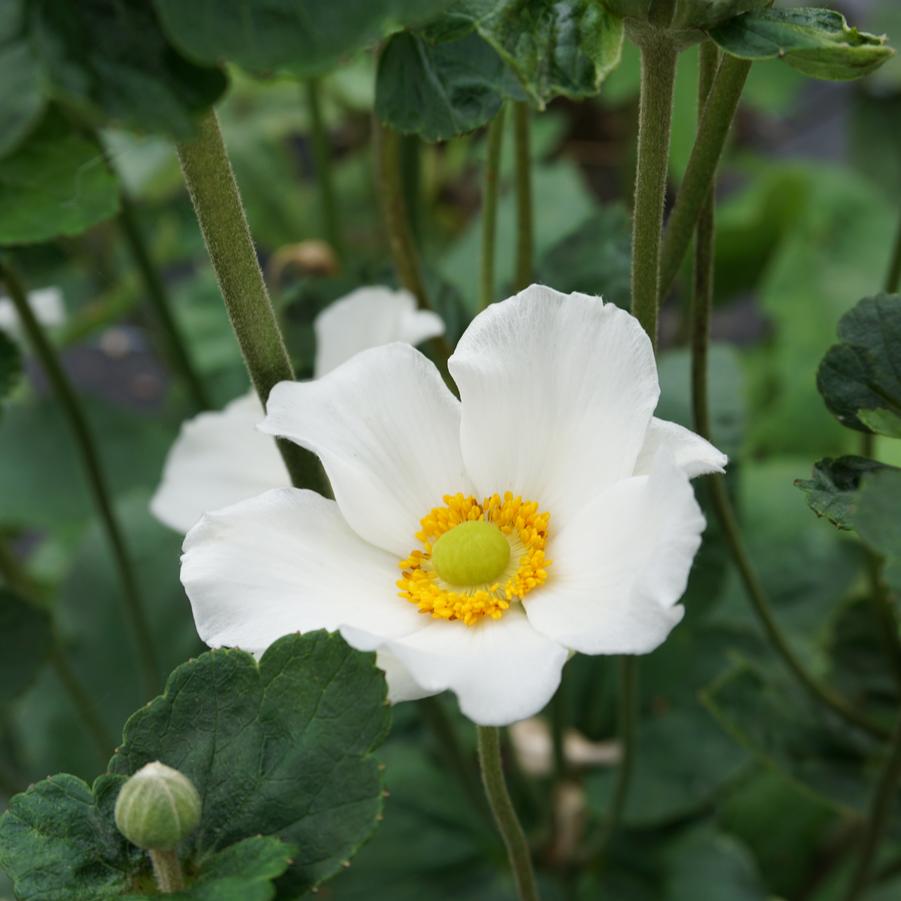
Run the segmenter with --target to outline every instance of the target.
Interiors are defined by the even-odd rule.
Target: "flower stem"
[[[845,901],[858,901],[863,898],[870,881],[878,850],[897,796],[898,785],[901,780],[901,718],[899,718],[893,735],[889,757],[881,776],[873,799],[862,841],[860,856],[845,897]]]
[[[500,161],[505,120],[505,107],[502,105],[489,127],[487,138],[487,148],[482,205],[483,209],[480,284],[480,309],[484,309],[494,300],[495,278],[495,256],[497,205],[499,182]]]
[[[137,578],[124,535],[115,512],[98,450],[78,398],[57,358],[56,353],[28,304],[25,290],[17,275],[8,264],[0,264],[0,277],[5,281],[10,296],[29,341],[44,370],[53,391],[67,419],[81,457],[96,508],[107,537],[121,584],[126,610],[135,639],[143,675],[145,693],[149,696],[159,688],[159,674],[149,626],[146,617]]]
[[[244,212],[240,196],[215,113],[211,110],[197,122],[197,136],[177,146],[183,174],[206,244],[229,317],[252,381],[261,402],[265,405],[271,390],[277,382],[294,380],[294,371],[263,278]],[[293,484],[297,487],[308,485],[316,478],[308,453],[289,441],[279,439],[277,443]]]
[[[677,50],[671,38],[664,32],[651,29],[641,35],[641,80],[637,164],[633,221],[632,252],[632,312],[639,320],[656,347],[657,331],[660,248],[668,167]]]
[[[517,227],[517,235],[515,265],[515,289],[519,291],[527,287],[532,283],[534,275],[534,225],[531,170],[530,127],[530,112],[527,102],[514,103],[513,115]]]
[[[340,259],[343,253],[343,240],[334,185],[329,138],[324,122],[321,99],[321,79],[314,77],[306,80],[304,87],[311,124],[311,137],[315,168],[315,175],[324,232],[326,238]]]
[[[899,218],[891,259],[885,283],[885,292],[890,294],[897,293],[901,290],[901,218]]]
[[[751,66],[750,62],[724,54],[712,83],[708,97],[699,121],[697,137],[664,236],[660,268],[659,295],[663,298],[672,286],[687,250],[706,199],[709,195],[719,161]]]
[[[184,876],[180,862],[175,850],[152,850],[148,852],[152,863],[154,875],[159,889],[162,894],[172,894],[185,888]]]
[[[536,901],[539,897],[528,843],[511,801],[504,777],[500,749],[500,733],[497,727],[477,726],[478,744],[483,786],[498,828],[507,850],[508,858],[515,880],[520,901]]]
[[[187,389],[194,407],[198,411],[208,409],[211,404],[202,380],[193,365],[187,346],[172,312],[170,301],[164,283],[157,268],[153,263],[138,221],[134,204],[128,192],[123,189],[120,193],[120,213],[118,221],[135,265],[143,281],[147,297],[153,307],[174,366],[181,376]]]

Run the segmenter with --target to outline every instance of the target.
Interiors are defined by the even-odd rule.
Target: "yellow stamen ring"
[[[480,503],[474,498],[459,494],[443,496],[444,506],[434,508],[422,520],[416,537],[422,546],[399,564],[403,576],[397,583],[401,597],[417,605],[422,612],[439,619],[458,620],[471,627],[485,617],[500,619],[513,602],[520,601],[532,590],[545,582],[550,561],[544,558],[550,514],[539,512],[538,504],[507,492],[502,497],[495,493]]]

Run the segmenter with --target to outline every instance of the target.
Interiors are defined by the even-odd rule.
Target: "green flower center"
[[[508,566],[510,555],[510,544],[500,529],[491,523],[480,519],[459,524],[443,534],[433,545],[431,555],[432,563],[442,581],[455,586],[473,586],[492,582],[498,579]]]

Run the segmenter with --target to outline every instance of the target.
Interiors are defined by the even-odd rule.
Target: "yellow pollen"
[[[422,546],[399,564],[403,577],[397,581],[400,596],[417,605],[420,611],[435,618],[475,625],[485,617],[500,619],[511,604],[520,601],[532,590],[545,582],[550,561],[544,558],[550,514],[540,512],[537,504],[507,492],[502,496],[494,494],[479,503],[474,497],[459,494],[443,496],[444,506],[434,508],[422,520],[416,537]]]

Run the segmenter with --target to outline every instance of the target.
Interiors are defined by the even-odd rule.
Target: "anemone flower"
[[[271,488],[287,486],[290,482],[282,459],[272,438],[256,429],[263,417],[263,410],[256,393],[252,391],[232,401],[222,411],[202,413],[185,422],[167,457],[161,482],[151,501],[151,511],[163,524],[185,533],[203,514],[254,496]],[[329,305],[314,321],[316,344],[314,376],[318,378],[362,350],[395,341],[415,344],[444,333],[443,321],[435,313],[417,310],[414,298],[407,291],[395,291],[382,287],[363,287]]]
[[[452,394],[431,362],[409,345],[393,344],[361,352],[318,381],[277,384],[270,396],[262,430],[294,441],[318,455],[334,489],[334,502],[309,491],[282,487],[206,516],[186,536],[181,574],[201,638],[211,646],[235,646],[257,653],[288,632],[337,629],[354,648],[377,651],[393,702],[453,690],[465,715],[479,725],[503,725],[531,716],[546,704],[559,684],[563,665],[572,654],[643,654],[661,644],[684,613],[679,604],[705,523],[688,479],[723,469],[727,459],[711,444],[679,425],[653,417],[660,389],[650,340],[633,316],[596,298],[533,286],[476,316],[448,362],[461,399]]]

